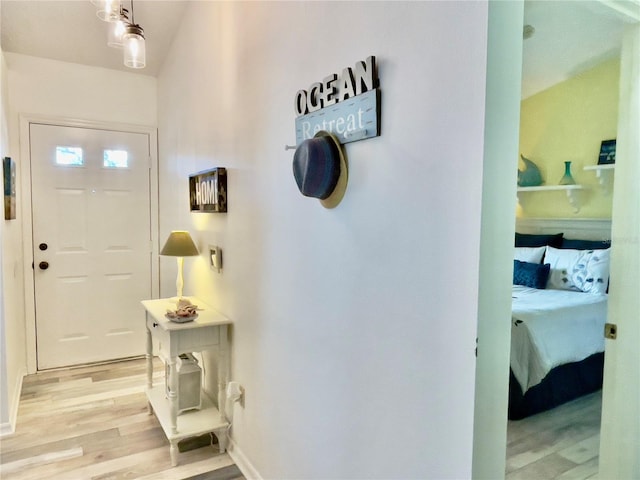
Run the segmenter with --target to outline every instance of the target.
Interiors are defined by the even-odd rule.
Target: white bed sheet
[[[580,361],[595,353],[604,352],[604,326],[607,316],[607,295],[599,295],[570,291],[550,289],[541,290],[513,285],[512,301],[511,358],[511,368],[522,389],[523,393],[543,380],[552,368],[567,363]]]

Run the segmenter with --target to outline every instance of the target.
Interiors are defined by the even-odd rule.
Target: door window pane
[[[128,152],[123,150],[104,150],[104,157],[103,166],[109,168],[128,168]]]
[[[56,164],[66,166],[82,166],[84,165],[82,148],[78,147],[58,146],[56,148]]]

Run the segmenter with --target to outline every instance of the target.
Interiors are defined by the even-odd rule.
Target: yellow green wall
[[[522,101],[521,114],[520,153],[540,167],[545,185],[557,185],[564,172],[564,161],[572,161],[572,174],[577,183],[590,188],[581,192],[583,203],[579,213],[575,213],[567,201],[565,192],[539,192],[520,195],[519,217],[561,218],[566,217],[611,218],[612,195],[604,193],[600,187],[594,172],[582,170],[584,166],[597,164],[601,141],[616,138],[618,110],[619,58],[608,61]]]

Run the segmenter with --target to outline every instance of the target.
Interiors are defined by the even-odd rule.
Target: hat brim
[[[334,190],[327,198],[319,200],[320,202],[325,208],[329,209],[336,208],[342,200],[346,191],[348,180],[348,169],[345,155],[344,154],[342,146],[336,136],[326,131],[319,131],[313,137],[319,137],[323,136],[328,137],[334,142],[339,153],[340,161],[340,174]]]

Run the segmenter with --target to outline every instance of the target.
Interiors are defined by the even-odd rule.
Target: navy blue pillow
[[[611,247],[611,241],[609,240],[604,241],[594,240],[589,240],[569,239],[563,238],[562,244],[560,248],[565,249],[588,250],[602,249],[606,249]]]
[[[538,264],[514,260],[513,284],[525,286],[538,289],[545,289],[550,272],[550,264]]]
[[[563,238],[563,233],[553,234],[524,234],[515,232],[515,247],[537,247],[549,245],[556,248],[560,248]]]

